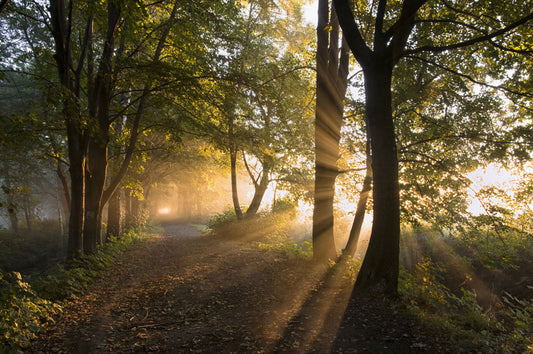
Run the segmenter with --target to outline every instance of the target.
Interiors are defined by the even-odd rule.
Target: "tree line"
[[[316,33],[302,19],[303,1],[117,1],[52,0],[48,1],[14,0],[1,3],[1,129],[3,205],[13,224],[22,204],[24,178],[40,179],[23,169],[52,171],[62,187],[61,201],[68,213],[68,258],[95,251],[109,237],[120,235],[120,188],[127,189],[129,198],[139,191],[139,180],[147,168],[157,180],[157,168],[148,168],[150,161],[163,160],[193,141],[206,143],[229,168],[233,207],[238,220],[256,215],[269,185],[274,182],[294,197],[313,200],[313,247],[315,259],[321,262],[336,256],[335,234],[335,189],[346,175],[357,206],[353,223],[344,254],[354,255],[366,210],[371,206],[373,221],[369,245],[355,289],[396,294],[398,283],[401,225],[432,225],[449,234],[483,221],[468,214],[467,192],[470,182],[467,173],[494,161],[512,166],[523,164],[529,159],[531,144],[531,96],[532,11],[526,0],[511,5],[487,0],[470,2],[441,0],[367,1],[319,0]],[[241,207],[237,185],[238,167],[244,168],[255,191],[248,207]],[[511,225],[512,216],[487,205],[485,225],[497,228]],[[107,236],[102,233],[103,211],[107,204]],[[523,204],[530,195],[526,184],[520,192]],[[346,161],[355,156],[355,165]],[[200,179],[201,171],[192,171]]]

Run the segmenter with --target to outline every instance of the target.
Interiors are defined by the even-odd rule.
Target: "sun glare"
[[[488,164],[490,165],[472,172],[467,175],[469,179],[473,182],[468,192],[470,201],[469,211],[476,216],[485,212],[485,210],[482,203],[477,196],[482,189],[490,187],[495,187],[507,191],[513,189],[513,188],[517,182],[518,176],[511,170],[504,169],[494,164]],[[494,199],[493,203],[498,201]]]
[[[161,207],[158,211],[158,213],[162,215],[166,215],[170,213],[170,208],[166,207],[162,208]]]

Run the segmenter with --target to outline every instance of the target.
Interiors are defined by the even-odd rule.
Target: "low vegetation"
[[[101,271],[113,264],[113,259],[133,243],[141,240],[146,237],[147,230],[131,230],[119,239],[109,239],[104,248],[100,247],[93,255],[83,255],[66,264],[58,263],[39,273],[35,273],[23,277],[20,272],[0,270],[0,347],[10,352],[16,352],[27,346],[32,339],[49,324],[54,322],[53,316],[62,310],[64,301],[74,298],[86,290],[92,280],[99,275]],[[23,252],[18,248],[13,248],[14,255]],[[25,246],[28,243],[20,243]]]
[[[528,283],[533,265],[529,237],[506,237],[507,246],[503,246],[500,238],[481,233],[476,237],[472,237],[472,233],[465,236],[453,237],[419,230],[404,233],[404,243],[410,246],[403,249],[411,251],[402,253],[404,266],[401,271],[399,291],[404,297],[409,313],[417,317],[426,325],[439,332],[448,333],[451,340],[466,351],[507,353],[512,352],[533,352],[533,287]]]

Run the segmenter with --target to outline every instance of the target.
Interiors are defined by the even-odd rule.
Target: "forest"
[[[0,353],[41,352],[356,353],[533,353],[533,4],[527,0],[41,0],[0,0]]]

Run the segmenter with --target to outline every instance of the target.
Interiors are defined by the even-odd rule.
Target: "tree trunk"
[[[313,245],[314,259],[321,262],[335,257],[336,253],[334,238],[334,200],[335,180],[338,173],[337,162],[339,155],[339,145],[344,107],[343,102],[347,86],[348,62],[348,49],[344,40],[340,52],[341,56],[339,61],[339,27],[336,13],[332,7],[330,22],[328,22],[329,7],[328,0],[319,0],[317,35],[317,78],[316,101],[315,134],[315,181],[313,223]],[[331,28],[328,41],[328,23]]]
[[[94,93],[89,104],[93,119],[92,123],[96,125],[96,133],[90,138],[87,171],[85,214],[84,239],[84,252],[89,253],[95,252],[97,246],[102,243],[101,226],[102,209],[103,207],[102,198],[105,186],[108,162],[107,157],[110,124],[109,115],[109,107],[111,100],[111,87],[112,63],[114,48],[114,39],[121,13],[120,4],[108,0],[108,21],[107,32],[98,72],[95,81]]]
[[[369,246],[355,285],[355,290],[368,290],[377,292],[393,294],[397,293],[399,266],[399,251],[400,229],[398,167],[398,161],[394,125],[391,105],[391,82],[393,65],[389,55],[375,55],[372,63],[364,67],[366,102],[366,111],[369,135],[372,149],[373,192],[374,208],[374,218]]]
[[[4,179],[4,183],[5,183],[2,187],[6,195],[6,201],[9,218],[12,231],[17,235],[19,234],[19,229],[17,213],[17,207],[15,204],[13,196],[14,192],[12,187],[10,174],[9,171],[9,166],[7,160],[3,159]]]
[[[239,220],[243,219],[243,213],[240,207],[238,195],[237,176],[236,169],[237,153],[234,148],[230,148],[230,161],[231,177],[232,197],[234,208],[236,215]]]
[[[26,222],[27,229],[28,231],[32,231],[32,217],[33,217],[31,208],[29,204],[28,195],[24,196],[24,211]]]
[[[133,226],[131,225],[133,224],[132,219],[133,219],[132,215],[131,204],[132,197],[131,196],[131,190],[129,189],[125,189],[124,194],[124,206],[125,210],[124,223],[124,229],[128,229]]]
[[[67,10],[70,12],[71,8],[67,9],[67,5],[64,0],[50,0],[51,27],[55,45],[55,58],[57,65],[59,79],[63,93],[63,113],[67,134],[69,165],[71,184],[69,231],[67,251],[67,258],[72,259],[83,251],[83,245],[84,201],[84,175],[86,152],[86,140],[81,125],[81,118],[79,112],[78,101],[75,97],[74,80],[72,76],[73,63],[70,42],[70,23],[67,19]]]
[[[256,215],[259,208],[263,199],[265,193],[268,187],[270,180],[269,178],[270,168],[269,164],[264,160],[262,163],[262,173],[260,182],[255,184],[255,189],[253,198],[246,212],[246,217],[250,217]]]
[[[344,250],[343,254],[353,257],[356,253],[361,230],[365,217],[368,198],[372,185],[372,171],[371,166],[370,143],[367,138],[366,149],[366,171],[364,181],[361,189],[354,219],[347,244]]]
[[[69,189],[68,184],[62,169],[61,168],[61,162],[58,161],[57,166],[56,173],[58,178],[61,183],[63,194],[64,199],[67,211],[68,213],[70,210],[70,205],[71,201],[70,200]]]
[[[85,201],[85,219],[83,233],[84,252],[89,254],[95,251],[101,240],[101,206],[102,195],[105,183],[107,164],[107,146],[101,146],[97,139],[92,139],[89,146],[89,155],[86,172]]]
[[[69,231],[67,251],[67,256],[70,260],[83,252],[83,236],[84,212],[84,181],[85,159],[85,149],[81,147],[83,144],[81,134],[69,134],[68,144],[69,148],[69,157],[70,165],[69,169],[71,178],[71,192],[70,201],[71,199],[69,222]],[[69,131],[70,124],[67,124],[67,131]]]
[[[234,130],[233,118],[230,118],[229,123],[228,130],[230,161],[231,186],[232,190],[232,197],[234,208],[237,218],[237,219],[242,220],[243,218],[243,213],[241,209],[238,196],[237,173],[236,169],[237,157],[237,150],[235,145],[234,134],[233,128]]]
[[[115,193],[111,197],[108,203],[108,207],[107,230],[106,239],[110,239],[112,237],[116,237],[116,238],[120,237],[121,231],[121,206],[120,189],[115,191]]]

